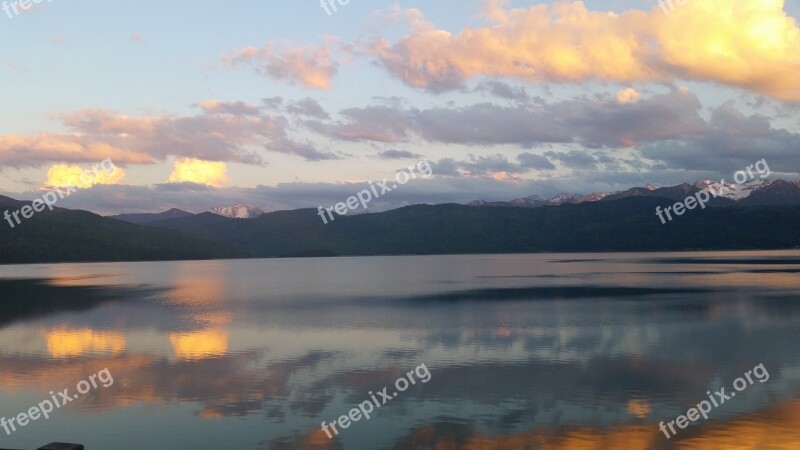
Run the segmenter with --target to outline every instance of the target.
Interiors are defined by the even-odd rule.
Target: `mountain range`
[[[779,180],[757,186],[731,198],[723,196],[709,203],[711,207],[689,211],[677,220],[663,225],[655,215],[655,208],[679,201],[701,190],[700,184],[663,187],[648,186],[605,195],[563,196],[542,200],[548,204],[531,207],[534,201],[461,205],[457,204],[415,205],[378,213],[341,216],[325,225],[315,209],[271,212],[246,220],[210,213],[193,214],[179,210],[170,210],[162,213],[103,217],[89,212],[56,208],[53,212],[45,210],[13,228],[0,224],[0,263],[72,262],[330,256],[552,252],[652,251],[800,248],[800,183]],[[0,209],[18,209],[31,203],[0,196]]]
[[[631,197],[661,197],[679,201],[701,190],[710,190],[716,193],[721,193],[713,203],[718,206],[735,204],[730,202],[738,202],[743,205],[760,205],[773,204],[796,205],[800,204],[800,180],[785,181],[781,180],[770,181],[757,179],[738,185],[734,183],[721,183],[717,181],[705,180],[690,184],[686,183],[670,187],[658,187],[651,184],[613,193],[601,192],[586,195],[563,193],[547,199],[542,198],[536,195],[508,201],[498,201],[490,202],[482,200],[476,200],[467,204],[471,206],[508,207],[531,207],[554,206],[565,204],[577,204],[598,201],[608,201]]]

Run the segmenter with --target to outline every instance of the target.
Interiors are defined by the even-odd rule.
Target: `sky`
[[[707,179],[720,180],[764,158],[775,178],[798,179],[800,142],[800,3],[780,0],[688,0],[684,5],[646,0],[529,1],[515,0],[454,0],[392,2],[360,0],[296,0],[216,2],[203,1],[40,0],[25,11],[24,4],[9,0],[0,4],[0,194],[29,201],[56,187],[82,187],[58,205],[106,214],[162,211],[174,207],[194,212],[246,202],[268,211],[333,205],[364,189],[368,182],[394,178],[396,172],[427,160],[433,176],[414,180],[376,200],[370,207],[380,211],[409,204],[507,200],[526,196],[617,191],[650,183],[662,186]],[[110,159],[117,170],[79,181],[81,172]]]

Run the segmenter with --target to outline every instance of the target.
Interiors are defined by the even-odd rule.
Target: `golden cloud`
[[[95,170],[89,169],[85,169],[77,165],[71,165],[59,164],[51,167],[48,171],[45,187],[50,188],[73,187],[87,189],[96,185],[120,184],[125,177],[125,171],[117,166],[113,166],[113,170],[106,170],[99,165],[95,167]]]
[[[784,0],[711,0],[693,1],[666,12],[656,5],[651,11],[630,10],[620,13],[591,11],[580,1],[536,5],[528,8],[505,9],[506,0],[489,0],[483,17],[493,23],[487,27],[469,28],[454,34],[436,28],[418,18],[411,20],[413,32],[394,43],[381,39],[373,43],[371,50],[391,73],[412,86],[436,90],[457,89],[465,80],[482,76],[510,77],[532,82],[574,83],[596,80],[612,82],[661,82],[682,79],[714,82],[742,88],[785,100],[800,101],[800,88],[796,82],[800,77],[800,30],[796,21],[784,12]]]
[[[173,171],[168,181],[177,183],[182,182],[189,182],[219,187],[228,182],[227,170],[227,166],[225,162],[217,162],[201,160],[193,158],[179,158],[175,161]]]

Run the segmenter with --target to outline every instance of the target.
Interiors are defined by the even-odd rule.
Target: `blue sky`
[[[432,162],[437,176],[396,193],[383,208],[416,202],[468,201],[475,198],[508,199],[523,195],[616,190],[648,182],[664,184],[725,176],[744,162],[771,156],[779,174],[791,179],[800,169],[792,163],[798,137],[797,95],[785,82],[798,74],[798,5],[772,0],[691,0],[666,16],[653,1],[586,1],[587,16],[573,2],[485,1],[389,2],[352,0],[329,17],[317,1],[237,2],[51,0],[11,19],[0,11],[0,83],[3,87],[0,127],[0,192],[18,198],[32,198],[53,183],[53,170],[90,165],[115,154],[126,178],[81,191],[71,205],[104,213],[157,210],[173,206],[196,211],[242,200],[269,210],[313,206],[352,195],[357,184],[384,178],[424,157]],[[203,177],[169,181],[181,157],[225,163],[225,181],[204,183]],[[326,52],[325,89],[303,80],[314,64],[289,64],[288,52],[297,49]],[[642,51],[635,43],[620,43],[621,30],[654,39],[657,52],[627,65],[619,56]],[[208,109],[209,102],[246,104],[263,108],[257,117]],[[230,65],[225,60],[250,47],[262,52]],[[311,100],[325,115],[296,114]],[[282,107],[266,109],[263,98],[282,98]],[[107,130],[122,119],[126,131],[111,135]],[[697,45],[687,45],[681,34],[696,33]],[[741,30],[731,29],[724,19],[734,14]],[[501,12],[502,21],[486,18],[491,7]],[[249,130],[248,120],[259,120],[259,131]],[[390,157],[389,150],[406,152],[407,158]],[[600,14],[612,11],[618,16],[612,23]],[[479,32],[486,40],[476,40],[464,31]],[[377,41],[386,43],[383,54],[374,49]],[[736,142],[750,142],[750,150],[738,148]],[[621,50],[603,42],[633,47]],[[81,156],[68,148],[86,148]],[[575,24],[562,19],[575,13]]]

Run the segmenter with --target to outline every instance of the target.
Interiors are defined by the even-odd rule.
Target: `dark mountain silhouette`
[[[5,219],[0,222],[0,263],[80,262],[105,261],[169,260],[226,258],[246,255],[231,250],[215,242],[202,241],[176,231],[137,225],[99,216],[85,211],[57,208],[51,212],[46,209],[12,228]],[[17,209],[30,204],[3,197],[0,201],[0,214],[7,209]]]
[[[255,219],[239,220],[208,213],[163,220],[146,225],[136,225],[86,212],[60,209],[41,212],[14,228],[0,225],[0,262],[13,263],[75,261],[117,261],[251,257],[296,257],[315,256],[557,252],[711,250],[738,249],[776,249],[800,247],[800,205],[746,205],[735,202],[729,206],[693,210],[664,225],[655,215],[655,207],[673,204],[674,198],[633,195],[622,199],[530,208],[499,208],[451,204],[410,206],[386,212],[337,217],[326,225],[313,209],[273,212]],[[25,203],[7,199],[0,200],[12,207]]]
[[[266,214],[258,219],[245,221],[231,219],[213,220],[201,216],[159,222],[152,225],[183,232],[196,237],[214,241],[259,257],[322,255],[444,254],[463,253],[567,252],[590,251],[652,251],[702,249],[761,249],[792,248],[800,246],[800,230],[796,225],[800,215],[800,207],[782,206],[730,207],[695,210],[664,226],[655,215],[655,207],[671,203],[667,198],[635,197],[613,201],[530,208],[501,208],[468,206],[452,204],[411,206],[381,213],[338,217],[327,225],[323,224],[316,210],[285,211]]]
[[[4,210],[8,209],[9,210],[17,210],[28,203],[11,198],[10,197],[0,196],[0,207]]]

